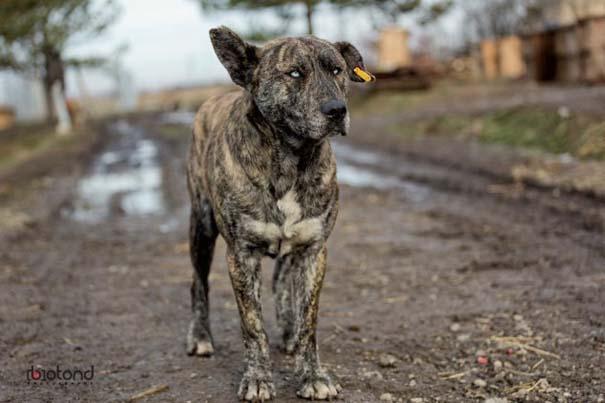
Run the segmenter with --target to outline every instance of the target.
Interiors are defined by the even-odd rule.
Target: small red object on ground
[[[477,357],[477,363],[480,365],[487,365],[489,361],[489,359],[485,356],[481,356]]]

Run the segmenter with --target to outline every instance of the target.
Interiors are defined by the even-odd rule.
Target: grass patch
[[[402,111],[411,110],[430,105],[435,102],[449,97],[453,97],[457,96],[465,88],[448,82],[437,82],[429,91],[425,90],[410,91],[388,90],[384,90],[377,92],[358,93],[353,96],[350,103],[352,108],[357,116],[364,116],[389,115],[396,114]]]
[[[395,134],[410,138],[429,135],[439,135],[457,137],[468,137],[468,132],[478,123],[476,119],[464,116],[452,115],[445,115],[428,119],[415,120],[401,124],[401,123],[394,124],[386,129],[391,134]]]
[[[588,159],[605,160],[605,122],[592,117],[573,114],[567,115],[545,108],[528,106],[487,113],[480,116],[454,115],[446,115],[396,124],[387,128],[387,132],[405,137],[431,136],[448,136],[466,139],[473,139],[487,143],[505,145],[543,151],[556,154],[568,153],[580,159]]]
[[[58,137],[52,127],[44,125],[25,125],[0,132],[0,169],[17,164],[22,161],[27,159],[35,153],[47,149],[50,145],[56,141]]]
[[[503,82],[490,82],[471,85],[464,83],[447,80],[440,80],[433,83],[432,87],[428,90],[403,91],[397,90],[384,90],[373,92],[360,92],[354,93],[351,99],[350,104],[356,115],[360,117],[369,116],[384,116],[398,114],[404,111],[421,109],[451,99],[458,99],[463,100],[467,98],[487,92],[491,93],[495,96],[507,90],[507,84]]]
[[[510,97],[525,87],[511,88],[510,82],[497,82],[469,84],[446,81],[439,81],[428,91],[403,92],[387,91],[360,93],[353,97],[351,105],[356,117],[384,118],[386,122],[385,132],[407,138],[426,136],[445,136],[543,151],[556,154],[568,153],[580,159],[605,160],[605,122],[601,116],[593,116],[558,110],[553,107],[528,105],[504,109],[497,109],[498,102],[494,102],[494,110],[478,115],[477,111],[482,108],[469,107],[467,113],[448,114],[447,107],[454,102],[463,103],[467,100],[484,99],[488,102],[499,97]],[[462,111],[466,108],[455,108]]]
[[[361,117],[377,115],[390,115],[405,110],[422,106],[423,104],[428,103],[431,97],[431,92],[419,91],[404,92],[396,91],[384,91],[379,93],[371,93],[364,95],[358,95],[352,98],[351,103],[351,107],[355,110],[355,114]]]
[[[575,140],[574,133],[579,130],[578,123],[572,118],[562,116],[555,111],[524,107],[496,112],[489,114],[483,118],[479,137],[481,141],[542,150],[553,153],[573,152]]]
[[[591,158],[605,160],[605,122],[595,123],[589,125],[580,138],[579,144],[576,150],[576,155],[581,158]]]
[[[573,114],[562,114],[554,110],[536,107],[520,107],[488,114],[481,119],[481,124],[477,133],[479,140],[488,143],[494,143],[539,150],[557,154],[568,153],[582,159],[605,159],[605,124],[594,118]]]
[[[22,125],[0,132],[0,170],[8,169],[32,158],[46,151],[56,148],[66,148],[79,139],[82,133],[76,132],[66,135],[57,134],[52,126],[44,124],[34,124],[30,125]]]

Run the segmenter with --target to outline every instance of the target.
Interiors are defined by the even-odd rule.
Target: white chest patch
[[[283,233],[287,238],[292,236],[293,227],[295,223],[299,222],[302,215],[301,208],[296,199],[297,195],[295,191],[290,190],[277,202],[277,206],[280,211],[285,215],[285,220],[282,226]]]
[[[323,231],[322,216],[314,217],[301,220],[302,214],[302,210],[300,205],[297,201],[297,193],[293,190],[289,190],[281,199],[277,201],[277,207],[285,216],[284,222],[281,226],[271,222],[266,222],[250,219],[245,222],[246,229],[261,238],[266,239],[270,245],[270,249],[282,256],[287,254],[297,245],[302,245],[310,243],[321,238]]]

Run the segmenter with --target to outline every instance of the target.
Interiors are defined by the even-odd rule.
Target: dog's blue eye
[[[300,78],[302,75],[299,71],[295,70],[289,73],[290,76],[294,78]]]
[[[339,68],[335,68],[333,71],[333,74],[336,75],[340,74],[343,71]]]

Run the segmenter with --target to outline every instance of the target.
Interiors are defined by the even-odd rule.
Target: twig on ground
[[[406,295],[399,295],[401,296],[387,297],[385,300],[385,302],[391,304],[391,303],[400,302],[404,302],[408,300],[410,298]]]
[[[333,340],[336,336],[337,335],[333,333],[322,341],[324,342],[322,343],[326,344],[330,341]]]
[[[531,377],[538,375],[534,373],[525,372],[512,369],[508,369],[507,372],[517,375]]]
[[[455,373],[454,374],[448,373],[442,373],[438,374],[441,378],[445,380],[450,379],[455,379],[460,378],[466,375],[469,371],[463,371],[465,372]]]
[[[166,383],[161,385],[157,385],[150,388],[146,390],[132,396],[128,399],[129,402],[133,402],[152,395],[163,392],[169,389],[169,387]]]
[[[519,338],[511,337],[506,337],[492,336],[491,339],[501,344],[506,345],[510,347],[518,347],[535,353],[539,355],[544,356],[551,357],[560,360],[561,358],[560,356],[554,353],[535,347],[524,342]]]
[[[533,371],[539,367],[540,365],[544,363],[544,359],[542,357],[532,368],[531,370]]]

